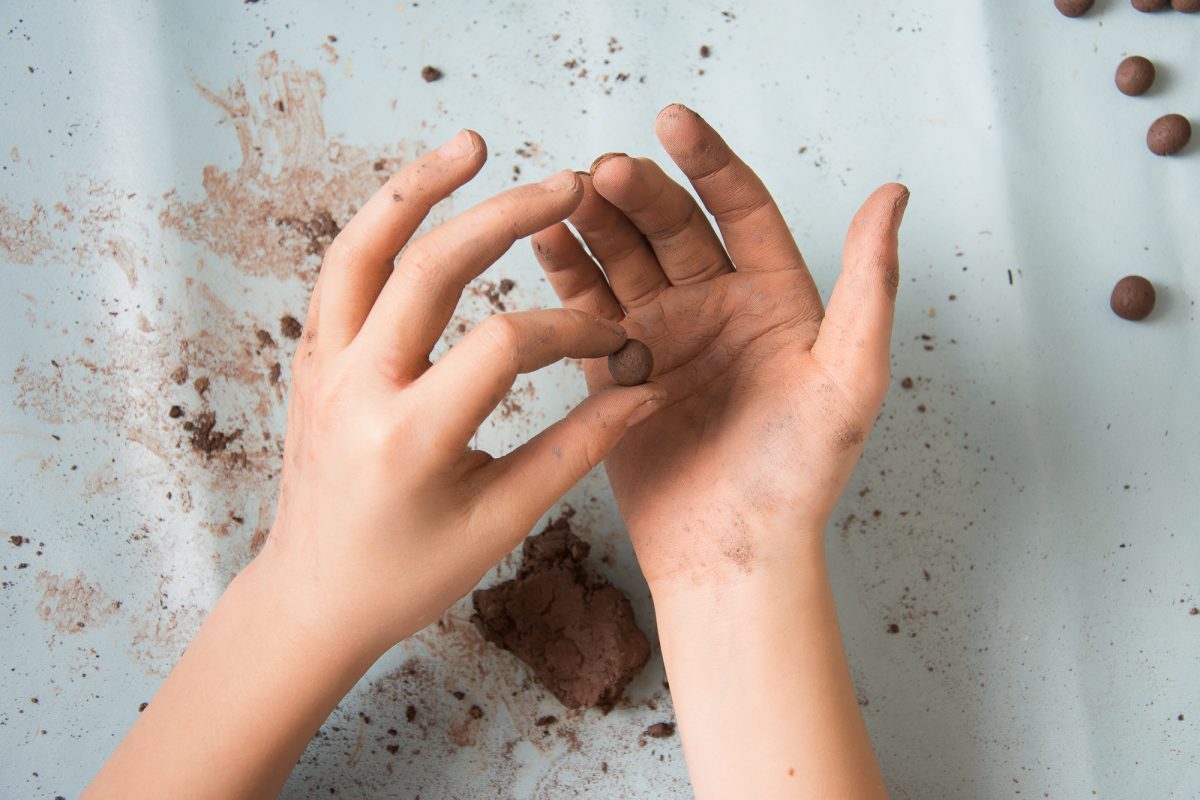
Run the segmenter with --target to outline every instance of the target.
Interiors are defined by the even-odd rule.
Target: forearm
[[[677,579],[652,587],[664,660],[696,797],[757,797],[870,798],[887,795],[858,705],[847,666],[820,537],[812,537],[811,551],[790,563],[754,564],[748,573],[737,569],[713,581]]]
[[[296,761],[320,724],[375,659],[372,652],[346,645],[297,620],[287,604],[288,593],[303,590],[274,581],[262,564],[255,562],[233,581],[157,694],[86,792],[87,798],[259,798],[277,795]]]

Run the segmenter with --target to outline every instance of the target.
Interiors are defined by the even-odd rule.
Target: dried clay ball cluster
[[[1168,114],[1152,122],[1147,134],[1147,147],[1154,155],[1169,156],[1178,153],[1188,145],[1192,133],[1190,121],[1181,114]],[[1115,82],[1118,89],[1127,96],[1140,96],[1150,90],[1156,78],[1156,66],[1148,59],[1138,54],[1126,58],[1118,65],[1115,76]],[[1200,13],[1200,0],[1131,0],[1133,7],[1140,12],[1156,12],[1170,8],[1183,13]],[[1055,0],[1055,6],[1064,16],[1079,17],[1091,10],[1095,0]]]

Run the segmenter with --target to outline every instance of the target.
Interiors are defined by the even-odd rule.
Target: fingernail
[[[466,157],[474,151],[475,145],[473,138],[468,130],[464,129],[437,149],[438,154],[448,160],[457,160]]]
[[[625,152],[608,152],[598,157],[593,161],[588,170],[593,176],[601,164],[606,160],[617,157],[629,157]]]
[[[564,170],[542,181],[543,187],[552,191],[560,191],[573,190],[579,180],[578,176],[571,170]]]
[[[895,217],[897,228],[903,217],[910,199],[910,192],[907,187],[903,187],[902,192],[895,202]]]
[[[627,428],[631,428],[639,424],[660,409],[665,396],[659,392],[655,392],[649,398],[645,400],[639,405],[635,409],[627,419]]]

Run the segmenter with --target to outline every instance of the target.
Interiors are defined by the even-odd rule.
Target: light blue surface
[[[706,115],[772,187],[823,290],[832,286],[849,217],[874,185],[898,178],[913,189],[903,237],[893,389],[858,473],[829,531],[829,549],[846,640],[864,711],[894,797],[1195,797],[1200,789],[1200,599],[1200,420],[1195,299],[1200,292],[1200,142],[1170,160],[1148,154],[1144,131],[1157,115],[1179,111],[1200,122],[1200,16],[1136,14],[1123,0],[1102,0],[1088,17],[1066,20],[1048,0],[836,3],[603,3],[439,2],[358,4],[124,2],[7,4],[0,10],[0,267],[3,271],[0,428],[7,467],[0,478],[0,599],[6,614],[0,657],[0,795],[30,797],[76,796],[151,695],[270,517],[284,400],[266,376],[275,359],[289,376],[280,314],[302,314],[316,261],[294,228],[267,219],[328,209],[342,224],[374,183],[376,158],[404,159],[468,125],[488,138],[492,162],[446,214],[523,180],[586,164],[605,150],[658,155],[652,117],[668,101],[684,101]],[[657,655],[613,713],[564,714],[513,661],[480,644],[460,603],[445,622],[387,655],[324,727],[285,790],[286,797],[367,796],[688,796],[678,739],[637,746],[644,726],[672,716]],[[653,616],[601,472],[570,495],[601,571],[630,592],[644,628]],[[563,364],[517,387],[520,411],[485,425],[479,444],[505,451],[582,398],[578,370]],[[224,431],[241,426],[249,463],[195,455],[167,407],[213,408]],[[1106,307],[1111,285],[1132,272],[1154,280],[1160,306],[1143,324],[1120,321]],[[488,274],[517,281],[509,306],[554,305],[554,297],[522,244]],[[1147,97],[1125,98],[1111,85],[1116,63],[1135,52],[1154,59],[1163,78]],[[469,324],[491,311],[477,295],[458,310]],[[532,720],[554,712],[561,732],[543,736]],[[212,181],[225,175],[240,206],[224,202]],[[258,327],[273,333],[278,351],[255,345]],[[446,72],[432,85],[418,77],[426,63]],[[199,375],[212,377],[203,400],[189,385]],[[168,376],[182,362],[191,372],[181,387]],[[472,727],[465,711],[475,702],[487,715]]]

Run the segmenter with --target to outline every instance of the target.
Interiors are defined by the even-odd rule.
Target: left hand
[[[662,392],[653,385],[611,389],[588,398],[564,419],[501,459],[469,447],[474,432],[510,389],[516,376],[562,359],[604,357],[625,343],[623,328],[580,311],[558,309],[496,315],[486,319],[434,365],[428,360],[466,285],[522,237],[564,218],[578,205],[584,189],[572,171],[504,192],[408,243],[431,206],[476,174],[487,155],[479,135],[465,130],[446,145],[402,169],[362,209],[328,248],[294,362],[280,498],[271,536],[250,570],[283,589],[300,624],[379,653],[433,621],[522,540],[541,515],[571,486],[602,459],[630,425],[653,410]]]

